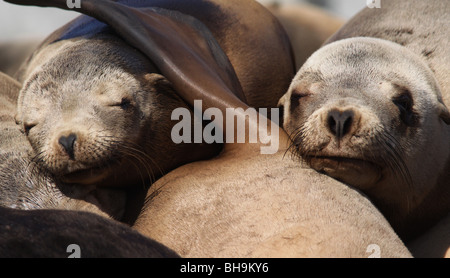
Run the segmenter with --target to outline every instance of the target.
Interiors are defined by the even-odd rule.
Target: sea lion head
[[[36,154],[34,160],[51,173],[67,183],[88,184],[102,184],[109,186],[139,183],[153,179],[165,171],[187,161],[205,155],[196,147],[173,143],[170,136],[173,123],[170,119],[171,112],[178,107],[188,107],[176,94],[168,80],[158,73],[154,65],[139,52],[115,37],[97,35],[95,38],[79,38],[57,42],[61,44],[60,48],[53,46],[49,49],[58,49],[56,54],[42,55],[46,60],[36,67],[26,80],[19,96],[17,122],[21,125]]]
[[[378,39],[361,37],[338,41],[325,46],[312,55],[296,75],[288,91],[280,100],[279,105],[283,107],[284,128],[292,139],[292,150],[313,168],[363,191],[375,200],[378,205],[392,214],[406,214],[416,208],[437,183],[449,157],[450,113],[443,103],[438,84],[431,70],[413,53],[394,43]]]
[[[15,123],[14,118],[16,111],[16,102],[21,86],[17,81],[0,72],[0,207],[6,207],[24,210],[49,209],[83,210],[118,219],[122,218],[125,212],[127,192],[118,188],[97,188],[93,185],[87,186],[80,186],[65,184],[57,184],[49,174],[41,169],[35,162],[29,160],[33,152],[30,144]]]

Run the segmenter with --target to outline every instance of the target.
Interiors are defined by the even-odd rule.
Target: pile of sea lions
[[[80,257],[287,258],[371,257],[401,258],[450,256],[449,216],[450,172],[450,61],[447,50],[450,45],[450,31],[446,27],[450,6],[443,0],[426,1],[412,0],[383,1],[380,8],[366,8],[346,22],[307,6],[296,7],[302,20],[292,14],[295,9],[262,5],[252,0],[117,0],[82,0],[76,10],[83,14],[51,34],[23,61],[14,75],[0,74],[0,257],[70,257],[69,246],[76,246]],[[196,112],[222,114],[234,108],[235,118],[214,119],[214,129],[227,138],[238,137],[240,125],[228,128],[230,121],[242,121],[246,130],[259,129],[258,143],[174,143],[171,133],[176,122],[170,116],[176,108],[189,109],[194,125],[206,126],[211,121],[195,118]],[[7,0],[15,4],[71,9],[64,0]],[[278,152],[262,155],[261,150],[271,133],[277,134]],[[257,119],[247,116],[250,109],[279,107],[279,113],[259,114]],[[203,102],[200,112],[194,104],[197,99]],[[320,21],[328,18],[326,29]]]

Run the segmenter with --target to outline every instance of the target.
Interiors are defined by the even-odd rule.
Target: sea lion
[[[164,246],[141,235],[124,224],[108,218],[118,218],[123,214],[125,194],[117,190],[95,188],[94,186],[78,187],[55,183],[51,176],[37,167],[30,159],[31,147],[27,140],[16,125],[14,119],[17,98],[20,88],[20,84],[8,76],[0,72],[0,235],[0,257],[68,257],[72,255],[67,248],[71,244],[77,244],[80,248],[79,257],[179,257],[176,253]]]
[[[153,184],[147,204],[133,228],[147,235],[152,234],[168,244],[171,249],[181,255],[216,257],[228,256],[243,257],[270,257],[305,256],[320,257],[340,256],[344,257],[369,256],[368,247],[378,246],[383,257],[411,257],[409,252],[384,218],[367,198],[343,184],[309,169],[303,169],[294,161],[282,159],[288,144],[288,137],[278,125],[272,124],[258,126],[262,133],[277,130],[279,135],[280,149],[275,155],[260,155],[262,143],[225,144],[224,149],[219,156],[207,162],[197,162],[180,167],[166,175]],[[235,86],[236,76],[219,65],[223,62],[216,47],[206,45],[210,38],[203,27],[178,17],[166,18],[190,33],[196,44],[207,46],[193,53],[191,48],[185,48],[186,38],[179,36],[172,40],[157,32],[159,15],[154,13],[143,14],[110,1],[86,0],[81,2],[83,12],[106,22],[127,41],[131,42],[151,59],[159,61],[161,73],[169,79],[179,95],[191,106],[200,98],[203,102],[202,111],[215,107],[223,113],[229,108],[250,108],[238,98],[243,93]],[[181,63],[179,67],[192,68],[204,74],[192,76],[189,70],[176,71],[173,66],[178,55],[186,55],[191,63]],[[39,2],[43,5],[65,8],[63,1],[52,0]],[[217,130],[223,130],[227,122],[217,121]],[[255,128],[256,122],[249,120],[248,126]],[[118,17],[126,18],[128,22],[113,20]],[[159,53],[154,52],[155,47],[161,49]],[[245,113],[237,112],[240,119]],[[13,0],[18,3],[29,2]]]
[[[79,258],[179,258],[179,255],[172,250],[153,240],[145,237],[124,224],[88,212],[53,210],[39,210],[25,211],[0,207],[0,258],[68,258],[72,257]]]
[[[73,186],[56,182],[52,176],[37,165],[32,159],[33,151],[28,141],[15,123],[14,116],[16,112],[16,103],[20,88],[20,84],[8,76],[0,72],[0,206],[26,210],[37,209],[60,209],[89,211],[107,217],[119,219],[123,217],[126,204],[126,193],[115,189],[98,188],[94,185],[83,187]]]
[[[27,39],[25,40],[19,40],[7,41],[0,44],[0,71],[10,76],[14,76],[21,66],[23,62],[27,59],[38,46],[41,43],[42,39]]]
[[[445,104],[449,104],[450,88],[448,84],[449,64],[447,49],[450,44],[448,29],[438,31],[439,23],[446,24],[450,7],[443,0],[424,3],[420,1],[389,1],[382,3],[381,9],[365,9],[353,18],[328,40],[326,45],[313,54],[296,75],[288,91],[280,100],[280,106],[284,106],[284,128],[293,139],[292,149],[313,168],[360,189],[368,195],[387,218],[404,241],[408,241],[423,232],[449,212],[450,148],[450,114]]]
[[[141,235],[124,224],[108,218],[113,217],[119,217],[124,209],[122,194],[118,190],[98,189],[94,187],[73,187],[66,185],[56,184],[51,177],[34,165],[30,158],[31,146],[15,124],[14,117],[17,97],[20,89],[20,84],[5,74],[0,73],[0,235],[0,257],[26,257],[30,258],[43,257],[68,257],[72,255],[67,248],[72,244],[76,244],[80,249],[79,257],[179,257],[176,253],[164,246]]]
[[[290,4],[272,3],[265,6],[277,17],[277,18],[286,30],[291,42],[296,62],[296,69],[298,70],[312,53],[313,53],[322,46],[324,42],[340,28],[341,28],[345,21],[342,19],[329,13],[322,9],[313,5],[304,3],[300,4]]]
[[[176,122],[169,120],[174,109],[187,106],[175,93],[169,82],[156,72],[155,67],[144,57],[118,38],[108,35],[97,35],[96,38],[80,39],[55,43],[49,47],[62,47],[57,55],[38,68],[25,83],[18,100],[18,120],[23,123],[24,131],[36,154],[35,160],[44,168],[64,183],[90,185],[95,184],[107,186],[142,186],[173,168],[192,160],[203,159],[213,155],[219,150],[218,145],[196,144],[175,144],[171,139],[171,131]]]
[[[175,93],[167,79],[159,74],[159,63],[154,60],[150,61],[134,48],[132,43],[126,45],[107,25],[87,16],[81,16],[55,32],[48,38],[20,72],[18,77],[24,84],[18,103],[18,122],[22,124],[25,132],[37,155],[37,159],[46,169],[66,183],[81,184],[100,184],[109,186],[138,185],[152,181],[182,164],[211,157],[219,152],[221,146],[206,144],[175,144],[171,138],[171,131],[176,122],[169,120],[174,109],[187,106]],[[279,23],[264,7],[253,1],[165,1],[155,0],[151,1],[119,1],[119,3],[144,11],[149,7],[159,7],[162,14],[175,12],[176,16],[196,19],[211,31],[218,47],[222,48],[233,67],[243,88],[243,96],[252,107],[274,107],[283,90],[287,88],[294,73],[294,68],[288,39]]]

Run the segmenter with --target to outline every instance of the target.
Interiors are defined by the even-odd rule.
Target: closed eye
[[[309,93],[301,91],[295,90],[293,90],[291,96],[291,100],[300,100],[302,98],[309,96]]]
[[[121,102],[119,102],[115,104],[114,104],[110,106],[119,107],[124,110],[128,110],[131,106],[131,100],[127,98],[122,98]]]
[[[413,99],[411,93],[407,90],[405,89],[398,95],[393,98],[392,101],[397,107],[399,110],[400,118],[403,122],[404,123],[409,126],[413,126],[417,124],[418,120],[418,116],[417,113],[415,113],[413,108],[414,104]]]

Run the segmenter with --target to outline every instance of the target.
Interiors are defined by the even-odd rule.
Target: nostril
[[[73,133],[68,136],[61,136],[58,141],[61,146],[63,146],[64,149],[71,159],[74,159],[74,144],[77,138],[76,134],[73,134]]]
[[[337,135],[336,122],[335,117],[329,113],[328,118],[328,127],[331,132],[333,135]]]
[[[328,113],[328,117],[327,121],[328,127],[331,133],[337,137],[339,139],[340,139],[350,132],[353,121],[354,115],[353,111],[349,110],[343,111],[344,112],[334,109]]]
[[[345,135],[349,133],[351,129],[351,127],[353,123],[353,112],[349,111],[345,111],[343,114],[343,122],[344,120],[342,134]]]

